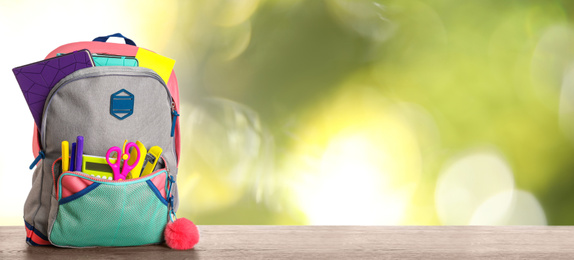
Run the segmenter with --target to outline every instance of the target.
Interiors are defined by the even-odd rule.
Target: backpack
[[[167,83],[154,70],[143,67],[113,66],[95,66],[77,70],[60,80],[51,90],[45,101],[41,125],[34,125],[33,149],[36,159],[29,169],[36,166],[33,176],[32,187],[24,206],[24,218],[26,230],[26,242],[30,245],[53,245],[61,247],[130,246],[162,243],[164,239],[164,230],[168,224],[173,222],[179,203],[177,184],[177,175],[180,151],[179,116],[179,91],[175,73],[172,69]],[[104,157],[108,155],[114,146],[130,154],[129,148],[125,148],[125,141],[136,142],[137,139],[146,149],[156,145],[163,150],[151,173],[135,179],[109,180],[98,176],[86,174],[83,170],[107,166]],[[86,49],[92,54],[99,54],[135,57],[140,52],[149,51],[135,46],[133,41],[118,33],[96,38],[92,41],[71,43],[58,47],[47,55],[46,59]],[[61,159],[68,156],[68,148],[62,148],[66,140],[71,143],[78,139],[77,150],[80,154],[80,135],[83,140],[83,168],[62,172],[62,166],[69,161]],[[105,42],[111,37],[124,38],[126,44],[111,43]],[[125,167],[127,159],[123,162],[119,155],[114,159],[107,158],[110,166],[110,160]],[[130,149],[132,156],[135,148],[140,153],[141,146]],[[149,154],[138,161],[150,159]],[[76,158],[72,149],[70,159]]]

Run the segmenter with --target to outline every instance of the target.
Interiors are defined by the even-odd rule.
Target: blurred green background
[[[572,16],[574,3],[570,1],[465,1],[443,0],[417,1],[263,1],[176,1],[177,18],[164,54],[176,58],[182,99],[183,152],[180,175],[182,203],[180,213],[202,224],[410,224],[574,224],[574,163],[572,159],[574,134],[574,35]]]
[[[182,157],[178,179],[181,201],[178,216],[188,217],[198,224],[243,224],[458,225],[476,224],[499,225],[574,225],[574,31],[573,22],[574,2],[553,0],[521,0],[507,1],[485,0],[370,1],[364,0],[196,0],[140,1],[137,11],[146,17],[133,38],[143,46],[175,59],[181,98]],[[133,7],[134,2],[124,0],[123,5]]]

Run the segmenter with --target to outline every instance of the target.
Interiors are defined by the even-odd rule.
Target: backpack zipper
[[[175,107],[175,101],[174,103],[172,99],[171,108],[172,106],[172,118],[171,135],[169,136],[174,137],[176,121],[177,121],[177,117],[179,117],[180,116],[177,111]]]
[[[155,177],[158,173],[162,171],[166,171],[166,179],[170,176],[168,172],[167,173],[167,169],[163,168],[164,169],[159,169],[147,175],[143,176],[133,179],[111,180],[103,179],[92,176],[80,171],[67,171],[60,174],[58,178],[58,183],[60,183],[61,179],[64,174],[70,174],[70,173],[78,175],[91,180],[103,183],[128,183],[147,178],[151,179]]]
[[[38,155],[32,163],[29,168],[31,170],[37,165],[40,160],[45,158],[45,154],[43,150],[40,150]]]

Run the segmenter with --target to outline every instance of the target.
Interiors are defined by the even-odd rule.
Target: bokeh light
[[[520,190],[507,190],[499,193],[486,200],[477,208],[472,217],[469,224],[474,225],[546,225],[547,223],[546,217],[543,209],[538,201],[531,193]]]
[[[504,159],[496,152],[485,150],[477,150],[468,152],[455,158],[442,172],[438,181],[435,195],[438,214],[443,224],[454,225],[463,225],[470,224],[474,213],[481,204],[492,196],[496,195],[501,192],[514,189],[514,183],[513,174],[510,168]],[[497,202],[494,206],[498,206],[492,212],[498,212],[506,210],[509,206],[514,193],[510,192],[498,198]]]
[[[272,155],[273,151],[272,140],[262,127],[257,114],[247,107],[228,100],[211,98],[197,101],[192,104],[184,104],[181,109],[190,111],[181,121],[188,123],[181,128],[188,130],[182,133],[182,142],[196,144],[185,149],[186,154],[182,155],[181,168],[186,170],[179,179],[181,196],[191,198],[189,204],[182,204],[181,209],[182,213],[190,210],[187,205],[193,205],[193,210],[204,212],[216,211],[235,203],[242,198],[236,194],[261,189],[260,185],[264,174],[272,174]]]
[[[294,177],[290,184],[296,198],[294,204],[299,205],[306,214],[311,224],[401,224],[405,222],[405,214],[409,207],[421,178],[421,149],[416,133],[408,119],[414,115],[407,104],[400,104],[386,99],[367,86],[344,84],[340,92],[335,94],[331,102],[326,103],[298,129],[293,133],[297,138],[294,156],[288,156],[282,166],[282,174]]]

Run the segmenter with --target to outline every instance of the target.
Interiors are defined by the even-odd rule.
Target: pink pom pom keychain
[[[166,243],[170,248],[178,250],[185,250],[192,249],[199,241],[199,231],[196,225],[191,221],[185,218],[179,218],[174,221],[170,221],[166,226],[164,233]]]
[[[199,231],[196,225],[191,221],[185,218],[181,218],[177,219],[175,213],[173,209],[173,196],[169,196],[169,192],[167,198],[168,196],[169,214],[169,221],[166,226],[164,232],[164,236],[166,243],[170,248],[178,250],[185,250],[192,249],[199,241]],[[169,178],[170,183],[170,187],[169,191],[171,190],[171,185],[174,181],[172,175]]]

